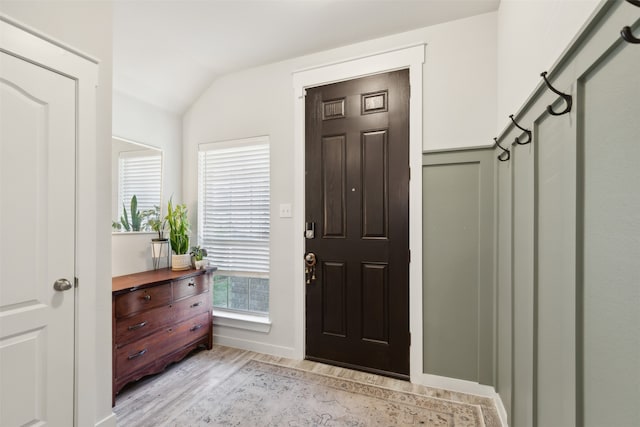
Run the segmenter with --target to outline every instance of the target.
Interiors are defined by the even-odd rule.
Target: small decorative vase
[[[182,270],[187,270],[191,268],[191,254],[186,254],[178,255],[172,254],[172,264],[171,269],[175,271]]]

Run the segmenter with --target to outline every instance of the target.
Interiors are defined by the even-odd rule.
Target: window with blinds
[[[154,206],[160,206],[162,181],[161,171],[162,165],[162,157],[160,153],[154,150],[144,150],[146,151],[128,152],[122,152],[119,156],[119,171],[118,210],[121,215],[123,203],[127,210],[130,219],[131,217],[130,206],[132,197],[135,195],[138,203],[138,209],[140,212],[154,208]]]
[[[207,259],[219,268],[214,283],[214,307],[267,315],[269,295],[268,289],[270,228],[270,191],[269,142],[267,136],[249,139],[200,145],[199,155],[198,243],[208,251]]]

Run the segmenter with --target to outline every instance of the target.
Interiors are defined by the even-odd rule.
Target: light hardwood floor
[[[213,349],[197,351],[180,362],[169,366],[165,372],[145,378],[124,388],[116,398],[116,405],[114,409],[120,427],[147,427],[159,425],[158,420],[166,419],[183,411],[190,403],[199,398],[197,385],[206,380],[211,388],[222,382],[252,359],[270,363],[374,385],[390,389],[460,402],[481,405],[487,427],[499,427],[498,418],[494,399],[422,386],[403,381],[381,376],[304,360],[292,360],[218,345],[214,345]]]

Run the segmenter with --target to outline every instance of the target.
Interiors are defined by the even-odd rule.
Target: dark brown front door
[[[409,259],[408,247],[409,127],[409,71],[402,70],[306,90],[306,220],[309,229],[314,224],[315,237],[306,239],[306,251],[316,254],[315,280],[306,285],[306,354],[309,359],[400,377],[407,377],[409,373],[409,326],[408,281]]]

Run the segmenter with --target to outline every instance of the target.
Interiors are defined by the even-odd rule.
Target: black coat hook
[[[622,38],[629,43],[640,44],[640,38],[636,38],[632,33],[630,26],[627,26],[623,27],[620,33]],[[626,0],[631,4],[640,7],[640,0]]]
[[[522,141],[517,137],[515,138],[515,142],[519,145],[525,145],[530,143],[532,139],[532,135],[531,131],[520,126],[515,120],[513,115],[512,113],[509,117],[512,121],[515,126],[527,134],[528,137],[526,141]]]
[[[638,44],[640,44],[640,38],[636,38],[632,33],[631,28],[628,26],[624,26],[626,27],[623,27],[620,33],[622,38],[629,43]]]
[[[572,107],[572,96],[561,92],[555,89],[550,83],[547,78],[547,73],[546,71],[541,74],[548,88],[555,93],[560,96],[564,99],[567,105],[564,111],[558,112],[553,111],[551,104],[547,106],[547,110],[549,114],[557,116],[565,114],[570,112]]]
[[[499,155],[497,157],[499,161],[508,161],[510,158],[510,151],[501,146],[498,141],[497,137],[494,137],[495,144],[500,148],[500,149],[504,151]]]

